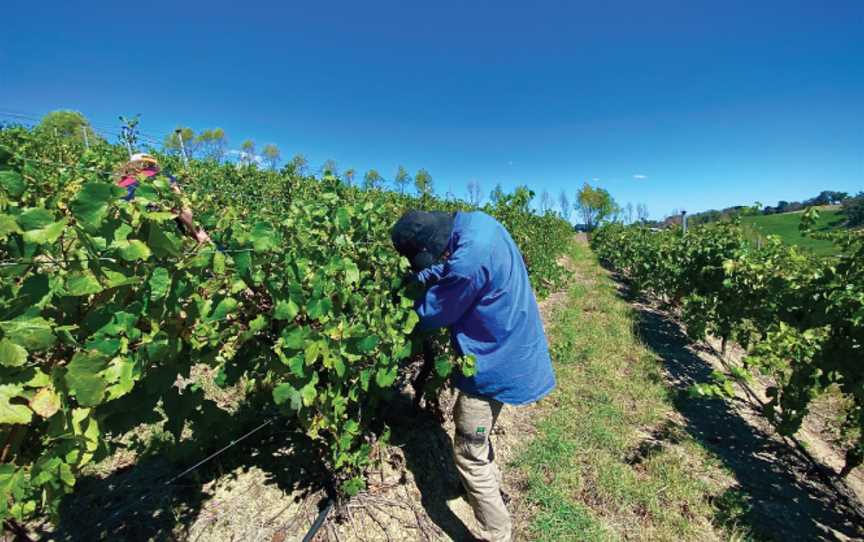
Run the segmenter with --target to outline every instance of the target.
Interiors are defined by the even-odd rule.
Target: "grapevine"
[[[363,488],[372,445],[385,433],[378,412],[391,395],[402,363],[420,351],[423,338],[414,334],[416,294],[406,284],[407,264],[390,246],[389,227],[407,209],[420,206],[455,211],[469,208],[465,203],[440,201],[427,194],[420,199],[381,190],[360,190],[329,174],[320,178],[206,161],[190,161],[187,168],[173,156],[159,155],[160,162],[178,174],[185,189],[181,197],[162,180],[140,185],[133,201],[123,201],[111,175],[126,157],[126,149],[98,140],[86,150],[79,142],[50,138],[22,127],[0,128],[0,455],[0,520],[26,521],[36,515],[56,515],[62,496],[73,492],[80,470],[112,453],[113,439],[142,424],[162,423],[178,442],[190,429],[200,451],[211,447],[215,428],[232,420],[196,386],[184,386],[195,366],[209,366],[218,386],[244,385],[250,405],[272,405],[319,448],[340,495],[349,496]],[[527,207],[533,194],[523,189],[485,209],[505,223],[522,249],[539,290],[549,290],[564,276],[556,261],[571,228],[552,215],[536,216]],[[191,207],[213,238],[214,245],[198,246],[178,231],[171,208]],[[435,360],[439,382],[453,370],[473,371],[472,361],[451,355]]]
[[[859,231],[819,234],[841,246],[840,256],[820,259],[770,236],[765,245],[757,248],[747,241],[738,223],[720,223],[693,228],[684,235],[680,229],[657,231],[638,226],[609,225],[596,232],[591,243],[600,259],[629,278],[635,287],[679,307],[689,334],[698,340],[711,333],[726,342],[733,339],[748,349],[745,367],[774,381],[767,391],[769,399],[766,413],[782,434],[793,435],[800,429],[812,400],[834,385],[852,400],[852,407],[845,412],[845,427],[857,429],[859,439],[846,451],[846,463],[840,474],[845,475],[864,461],[864,350],[864,235]],[[703,387],[696,391],[720,395],[731,393],[728,384],[719,388]],[[803,216],[802,229],[806,232],[817,216],[814,208]]]

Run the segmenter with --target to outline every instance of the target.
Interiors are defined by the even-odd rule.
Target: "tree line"
[[[273,143],[265,144],[260,150],[253,139],[244,139],[237,150],[230,149],[227,131],[219,127],[197,131],[188,126],[179,125],[161,140],[162,152],[187,158],[223,163],[235,156],[238,166],[259,167],[290,174],[306,175],[313,174],[335,177],[350,186],[358,185],[366,190],[381,190],[389,188],[404,195],[412,188],[419,197],[431,197],[435,192],[433,176],[425,169],[421,168],[412,176],[404,166],[399,165],[392,179],[388,180],[376,169],[370,169],[360,176],[354,168],[341,169],[334,159],[326,160],[318,169],[312,169],[307,158],[299,152],[284,162],[281,150]],[[605,221],[628,223],[648,221],[648,210],[644,204],[619,206],[607,190],[584,183],[572,197],[562,188],[556,200],[546,189],[541,193],[538,210],[540,214],[553,213],[570,222],[577,220],[577,229],[592,230]],[[88,137],[95,142],[99,136],[85,116],[76,111],[58,110],[47,114],[36,129],[59,137],[74,139],[83,142]],[[474,179],[467,183],[464,201],[475,207],[480,207],[487,201],[494,205],[503,199],[506,193],[500,182],[486,196],[479,180]],[[444,199],[451,200],[461,199],[449,188]],[[134,130],[138,120],[120,119]]]

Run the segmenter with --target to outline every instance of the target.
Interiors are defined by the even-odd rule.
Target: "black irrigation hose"
[[[307,533],[302,540],[302,542],[311,542],[324,523],[324,522],[332,509],[334,501],[329,497],[325,497],[325,505],[321,510]]]

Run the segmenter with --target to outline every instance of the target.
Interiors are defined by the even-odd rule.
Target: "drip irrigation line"
[[[199,468],[203,465],[245,440],[265,427],[273,423],[274,419],[271,418],[248,432],[237,439],[233,440],[228,444],[219,450],[183,471],[162,484],[167,486],[191,472]]]
[[[0,267],[8,267],[21,265],[46,264],[76,263],[94,261],[105,261],[115,263],[121,260],[111,257],[98,256],[94,257],[72,258],[55,259],[53,258],[39,259],[29,259],[7,260],[0,261]],[[261,252],[268,252],[266,251],[258,251],[253,248],[246,249],[214,249],[208,251],[214,255],[217,252],[225,254]],[[190,251],[183,253],[183,257],[188,257],[205,254],[209,254],[207,249],[199,251]],[[182,261],[183,258],[166,258],[161,261]]]
[[[14,159],[26,162],[37,163],[39,164],[56,166],[60,168],[72,169],[76,169],[112,176],[116,176],[118,172],[111,172],[98,169],[94,167],[79,165],[81,164],[71,164],[65,163],[42,159],[24,157],[19,155],[13,155]]]
[[[334,504],[333,499],[329,497],[325,497],[325,503],[319,514],[302,540],[302,542],[311,542],[324,523],[324,522],[332,509]]]
[[[217,451],[161,484],[154,488],[147,491],[137,499],[118,510],[105,519],[98,521],[86,531],[89,534],[106,524],[110,525],[116,519],[153,496],[156,491],[172,485],[175,481],[196,470],[205,464],[214,459],[245,440],[265,427],[273,423],[275,418],[269,419],[223,447]]]

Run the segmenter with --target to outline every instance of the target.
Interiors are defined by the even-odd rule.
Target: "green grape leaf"
[[[148,212],[144,215],[147,219],[152,221],[161,223],[175,218],[178,216],[174,213],[169,211],[156,211],[152,212]]]
[[[0,239],[5,239],[9,234],[16,233],[20,233],[21,229],[16,221],[14,217],[4,214],[0,214]]]
[[[15,464],[6,463],[0,465],[0,495],[4,496],[0,500],[0,519],[5,519],[9,511],[9,501],[11,496],[13,502],[19,501],[25,497],[27,485],[27,478],[24,468],[18,468]]]
[[[350,223],[350,214],[347,208],[343,207],[339,207],[335,214],[335,224],[338,230],[343,232],[348,230]]]
[[[230,297],[226,297],[219,302],[216,307],[206,320],[211,321],[216,321],[224,319],[239,305],[238,301],[235,299]]]
[[[16,404],[9,402],[13,399],[23,397],[23,388],[19,385],[8,384],[4,385],[0,385],[0,424],[28,424],[32,418],[32,411],[26,405],[20,404]]]
[[[71,203],[70,208],[74,216],[82,223],[92,228],[96,228],[101,224],[108,212],[109,204],[116,201],[125,194],[126,190],[113,184],[100,182],[91,182],[85,184]]]
[[[29,351],[36,351],[48,348],[55,343],[56,338],[52,332],[51,322],[41,317],[20,317],[13,320],[0,322],[0,328],[8,339],[24,347]]]
[[[146,260],[150,257],[152,253],[149,247],[142,241],[136,239],[128,242],[129,243],[119,249],[119,253],[122,258],[127,261],[131,261]]]
[[[415,311],[411,310],[408,314],[407,318],[403,325],[402,330],[404,334],[410,334],[414,329],[416,325],[419,321],[419,317]]]
[[[38,368],[34,368],[32,374],[33,375],[28,381],[23,384],[25,387],[32,388],[41,388],[47,386],[51,384],[51,377]]]
[[[56,241],[63,232],[69,220],[65,219],[49,224],[44,227],[27,230],[25,230],[22,236],[25,242],[40,244],[50,244]],[[19,216],[19,223],[21,222]]]
[[[357,476],[343,482],[341,487],[343,492],[348,496],[352,497],[356,495],[366,487],[366,481],[361,477]]]
[[[277,320],[292,320],[297,316],[299,309],[296,303],[289,297],[289,298],[277,301],[274,309],[273,318]]]
[[[312,405],[314,401],[317,396],[317,392],[314,381],[307,384],[301,388],[300,392],[302,396],[302,400],[304,405],[308,407]]]
[[[86,342],[86,350],[96,350],[109,357],[114,355],[121,347],[121,340],[116,338],[108,338],[97,336]]]
[[[154,269],[148,282],[150,289],[150,299],[154,301],[160,300],[167,296],[171,285],[171,276],[168,270],[162,267],[158,267]]]
[[[225,273],[226,265],[226,258],[224,253],[218,251],[213,253],[213,272],[216,274],[221,274]]]
[[[282,334],[283,345],[287,348],[293,350],[302,350],[307,336],[307,332],[305,328],[297,326],[285,329]]]
[[[476,359],[473,355],[469,355],[462,358],[462,365],[461,369],[464,376],[469,378],[474,376],[476,373]]]
[[[360,372],[360,381],[361,389],[365,392],[367,392],[369,388],[369,385],[372,373],[372,369],[365,369]]]
[[[449,376],[452,371],[453,365],[449,357],[445,356],[439,356],[435,361],[435,369],[437,374],[441,377],[445,377]]]
[[[318,341],[314,341],[306,344],[304,354],[304,360],[306,365],[309,366],[313,365],[318,358],[321,352],[321,348],[322,344]]]
[[[84,296],[94,294],[103,290],[102,286],[91,271],[87,271],[70,273],[67,277],[66,284],[66,290],[69,295],[74,296]]]
[[[341,357],[337,356],[333,356],[331,360],[332,365],[335,371],[340,378],[344,376],[346,371],[346,367],[344,362]]]
[[[356,348],[359,353],[368,353],[372,351],[380,342],[380,338],[376,335],[369,335],[364,337],[356,342]]]
[[[149,235],[147,243],[153,254],[159,257],[175,258],[180,256],[180,242],[175,235],[163,231],[162,227],[155,224],[151,224]]]
[[[251,234],[252,236],[254,250],[258,252],[266,252],[274,249],[277,247],[278,241],[275,231],[269,223],[265,222],[257,222],[253,227]]]
[[[105,278],[104,284],[106,288],[114,288],[126,285],[140,282],[140,278],[133,275],[128,275],[105,268],[103,267],[101,271]],[[126,272],[132,272],[128,270],[123,270]]]
[[[71,392],[77,399],[80,406],[95,406],[101,403],[104,397],[106,388],[106,380],[99,374],[107,368],[107,359],[104,354],[94,351],[76,353],[66,368],[65,380]]]
[[[357,265],[353,262],[348,262],[345,267],[345,282],[348,284],[354,284],[360,282],[360,271]]]
[[[289,359],[288,364],[291,370],[292,374],[300,378],[304,378],[306,376],[305,371],[305,364],[304,357],[300,355],[296,355]]]
[[[267,318],[262,314],[258,314],[249,324],[249,329],[252,333],[256,333],[263,330],[267,327],[268,323]]]
[[[26,184],[24,179],[18,172],[10,171],[0,171],[0,186],[11,198],[16,199],[20,197],[24,192],[26,188]]]
[[[23,231],[41,230],[55,222],[55,217],[53,213],[44,208],[30,208],[23,212],[17,216],[17,221]]]
[[[274,402],[278,405],[282,405],[283,403],[290,402],[291,409],[295,411],[299,411],[303,404],[303,399],[301,392],[288,383],[281,383],[273,389],[273,396]]]
[[[7,339],[0,340],[0,365],[8,367],[17,367],[25,364],[27,359],[27,350],[19,345]]]
[[[310,318],[316,320],[322,319],[322,317],[329,315],[330,312],[333,306],[332,301],[328,298],[321,298],[310,302],[307,308],[307,313]]]
[[[105,373],[107,380],[113,384],[107,388],[108,400],[112,400],[127,394],[134,388],[135,378],[135,363],[126,358],[118,358],[112,361]]]
[[[388,369],[380,368],[376,373],[376,383],[379,387],[383,388],[387,388],[391,386],[395,381],[397,376],[398,368],[397,366],[393,366]]]

